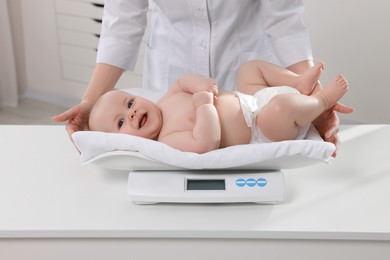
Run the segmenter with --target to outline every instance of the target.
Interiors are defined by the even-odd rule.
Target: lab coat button
[[[207,46],[207,43],[204,41],[202,41],[199,45],[200,49],[205,50],[206,50]]]
[[[200,18],[206,17],[205,16],[205,9],[203,8],[198,8],[194,10],[194,13],[195,17]]]

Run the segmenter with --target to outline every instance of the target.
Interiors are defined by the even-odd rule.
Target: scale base
[[[283,173],[279,170],[265,171],[191,171],[182,170],[180,171],[133,171],[129,173],[128,184],[128,196],[129,200],[136,204],[142,204],[147,205],[161,203],[247,203],[270,204],[281,202],[285,200],[285,186]]]

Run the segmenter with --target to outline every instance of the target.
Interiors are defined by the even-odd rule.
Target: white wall
[[[354,113],[344,118],[349,121],[376,123],[390,123],[390,77],[390,28],[390,1],[384,0],[374,0],[370,1],[358,0],[306,0],[305,22],[310,32],[314,53],[316,60],[324,60],[326,64],[325,71],[322,81],[323,85],[330,81],[337,73],[342,73],[348,78],[350,85],[350,91],[341,102],[355,107]]]
[[[18,102],[18,98],[16,78],[15,67],[15,62],[10,26],[7,2],[1,0],[0,5],[0,34],[3,36],[0,39],[0,103],[0,107],[5,106],[16,106]]]

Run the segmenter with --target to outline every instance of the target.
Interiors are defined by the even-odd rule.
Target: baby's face
[[[131,95],[122,91],[111,91],[102,96],[91,112],[89,123],[90,130],[95,131],[100,131],[114,133],[124,133],[155,140],[157,138],[162,126],[162,115],[160,110],[153,102],[141,97]]]

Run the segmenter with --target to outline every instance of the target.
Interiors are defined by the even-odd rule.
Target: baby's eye
[[[133,101],[135,100],[131,99],[128,103],[128,108],[131,108],[133,104]]]
[[[119,130],[123,125],[124,123],[124,119],[120,119],[118,122],[118,126]]]

